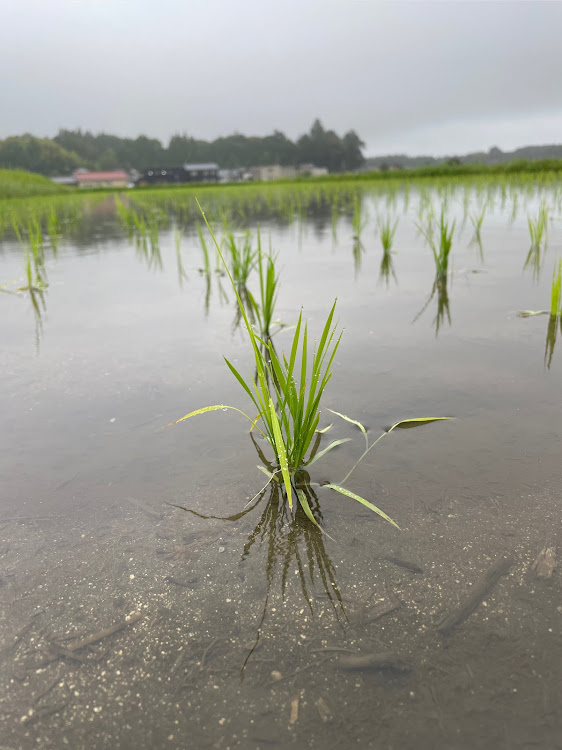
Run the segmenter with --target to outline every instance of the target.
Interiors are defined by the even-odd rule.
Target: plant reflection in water
[[[307,472],[302,471],[297,486],[305,492],[312,513],[318,525],[311,524],[298,503],[293,512],[289,507],[282,482],[274,481],[252,498],[244,510],[231,516],[220,516],[206,515],[179,505],[174,506],[205,520],[216,520],[236,522],[260,506],[261,514],[256,524],[248,536],[242,551],[240,562],[247,560],[250,554],[262,549],[266,551],[265,569],[266,583],[266,592],[262,610],[257,625],[255,639],[244,660],[241,670],[243,679],[246,667],[260,641],[263,625],[267,617],[269,601],[276,594],[274,587],[277,581],[284,602],[290,581],[289,574],[293,571],[297,572],[298,587],[312,616],[314,612],[315,585],[320,584],[322,592],[331,606],[338,621],[342,624],[348,619],[336,577],[335,567],[325,547],[326,532],[321,530],[322,514],[318,498],[312,486]],[[265,457],[252,434],[252,440],[260,458],[269,472],[274,468]]]
[[[451,322],[448,282],[447,276],[436,276],[429,296],[427,300],[420,311],[413,320],[414,324],[418,320],[425,311],[435,297],[437,297],[437,311],[433,322],[435,329],[435,335],[437,336],[443,323],[446,318],[450,326]]]
[[[552,362],[559,326],[562,335],[562,316],[550,315],[548,322],[545,346],[544,360],[544,364],[547,369],[550,369]]]

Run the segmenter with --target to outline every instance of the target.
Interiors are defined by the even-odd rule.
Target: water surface
[[[203,273],[204,259],[193,221],[162,220],[157,244],[140,245],[123,230],[111,196],[86,212],[60,240],[56,257],[46,248],[47,287],[38,316],[27,293],[2,294],[2,431],[0,532],[3,663],[1,712],[10,746],[135,747],[347,747],[354,740],[362,747],[554,747],[561,728],[556,692],[561,684],[559,574],[538,580],[529,567],[544,546],[556,547],[560,511],[561,358],[546,315],[520,319],[516,311],[548,309],[552,270],[562,251],[560,223],[552,220],[539,267],[524,266],[530,243],[527,221],[546,199],[556,215],[558,192],[521,193],[516,204],[492,193],[477,243],[469,216],[483,204],[479,193],[449,195],[446,211],[456,221],[448,280],[436,288],[432,255],[417,226],[427,215],[427,196],[413,189],[407,194],[364,194],[362,207],[365,224],[358,239],[349,206],[334,219],[328,204],[295,213],[295,220],[265,209],[239,217],[236,232],[259,230],[277,254],[281,278],[277,318],[293,325],[301,307],[317,334],[335,297],[344,335],[324,404],[363,422],[372,439],[401,418],[451,415],[455,420],[388,435],[350,478],[347,486],[378,504],[402,526],[399,532],[350,500],[318,487],[315,511],[332,540],[285,513],[274,490],[256,498],[257,507],[229,522],[201,516],[236,517],[264,483],[245,423],[234,412],[203,415],[164,431],[160,428],[192,410],[215,402],[250,408],[221,358],[225,355],[244,371],[251,367],[249,344],[235,324],[235,298],[225,276]],[[475,612],[444,639],[435,626],[500,555],[511,555],[514,563]],[[315,464],[312,480],[338,482],[361,453],[362,437],[350,424],[336,421],[330,434],[354,439]],[[382,653],[395,652],[408,668],[347,671],[337,662],[345,655]],[[143,618],[77,652],[82,662],[52,650],[120,622],[137,610]],[[20,243],[6,234],[0,247],[3,281],[24,276]],[[385,276],[376,216],[398,219],[390,270]],[[291,338],[289,328],[274,338],[281,350]],[[174,224],[184,228],[178,257]],[[429,193],[438,219],[442,197]],[[220,219],[209,214],[221,236]],[[322,426],[336,419],[326,411]]]

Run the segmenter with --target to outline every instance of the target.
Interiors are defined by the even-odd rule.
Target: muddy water
[[[2,294],[1,403],[2,416],[0,547],[1,717],[6,747],[350,747],[557,747],[562,729],[558,696],[562,681],[560,571],[543,579],[530,567],[543,547],[557,549],[560,516],[562,348],[545,357],[549,316],[518,318],[516,311],[549,307],[551,270],[562,249],[562,229],[553,221],[540,278],[523,266],[529,247],[526,213],[537,213],[533,201],[512,221],[509,207],[490,208],[483,223],[481,252],[459,202],[450,201],[449,212],[457,218],[448,287],[434,292],[433,259],[416,227],[416,200],[390,211],[399,221],[392,256],[394,274],[381,278],[381,249],[374,218],[385,206],[366,201],[370,220],[357,243],[349,217],[341,216],[334,238],[329,212],[291,226],[260,222],[278,255],[281,280],[277,317],[291,325],[301,306],[317,332],[335,296],[344,333],[325,405],[362,421],[372,439],[400,418],[449,415],[456,419],[386,436],[346,484],[387,511],[402,527],[397,531],[357,504],[320,487],[311,501],[330,538],[312,530],[303,518],[287,518],[274,493],[258,496],[246,515],[238,515],[263,484],[254,448],[237,414],[216,412],[163,431],[159,428],[197,407],[218,402],[246,406],[221,357],[249,367],[248,347],[240,330],[233,330],[234,298],[224,278],[202,274],[203,257],[191,226],[181,243],[180,270],[172,231],[161,231],[159,253],[138,251],[110,212],[85,226],[78,240],[61,240],[57,259],[47,257],[48,288],[40,320],[26,295]],[[314,465],[314,481],[340,481],[362,451],[362,436],[342,421],[330,432],[353,440]],[[481,597],[474,611],[445,634],[437,628],[442,618],[466,601],[485,572],[504,555],[510,567]],[[2,245],[2,281],[22,276],[21,250],[6,238]],[[275,341],[282,348],[291,331],[281,331]]]

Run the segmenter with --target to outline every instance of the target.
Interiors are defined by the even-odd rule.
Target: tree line
[[[252,137],[236,134],[210,141],[196,139],[184,134],[172,136],[167,147],[159,140],[142,135],[136,138],[123,138],[105,133],[95,134],[88,131],[61,129],[53,139],[36,137],[29,134],[0,139],[0,168],[26,170],[52,176],[70,173],[80,167],[97,170],[126,169],[143,169],[160,166],[178,166],[184,163],[217,162],[221,168],[233,168],[279,164],[286,166],[305,164],[328,168],[330,172],[349,172],[361,167],[365,161],[362,151],[365,145],[355,131],[351,130],[340,137],[334,130],[326,130],[317,118],[308,133],[293,141],[277,130],[265,137]]]

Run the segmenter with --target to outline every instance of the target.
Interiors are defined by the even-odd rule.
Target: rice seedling
[[[46,277],[45,264],[45,259],[42,234],[40,225],[34,216],[27,224],[27,234],[26,239],[24,239],[18,222],[14,219],[13,225],[14,231],[18,240],[24,249],[25,255],[25,261],[24,265],[27,284],[18,287],[18,291],[25,291],[42,293],[47,289],[48,285]]]
[[[388,287],[391,275],[397,282],[392,256],[392,247],[399,220],[397,218],[393,224],[389,216],[383,218],[379,215],[377,222],[380,234],[381,242],[383,249],[383,254],[380,265],[379,274],[379,282],[385,282]]]
[[[482,227],[487,209],[487,203],[484,203],[480,208],[479,213],[470,213],[470,220],[473,227],[473,236],[471,242],[477,244],[481,261],[484,261],[484,257],[481,234]]]
[[[278,294],[279,278],[275,265],[276,257],[270,253],[265,257],[261,245],[261,237],[258,230],[258,244],[257,255],[260,297],[258,303],[253,296],[250,296],[250,303],[252,306],[255,318],[258,324],[260,337],[266,341],[270,340],[272,336],[271,329],[275,323],[273,317]]]
[[[389,189],[386,194],[386,206],[387,210],[392,210],[393,212],[396,208],[397,202],[398,191],[396,186],[389,187]]]
[[[129,240],[130,241],[136,238],[137,231],[140,230],[139,221],[135,211],[134,211],[130,205],[125,205],[116,194],[114,197],[114,203],[122,226],[126,229]]]
[[[180,288],[183,286],[183,282],[188,280],[188,276],[183,264],[183,261],[181,251],[181,242],[185,229],[179,227],[176,223],[174,226],[174,240],[176,252],[176,257],[178,277]]]
[[[209,276],[211,272],[210,258],[207,244],[202,228],[201,224],[199,222],[196,224],[196,228],[200,243],[201,248],[203,253],[204,265],[200,270]]]
[[[398,225],[398,220],[397,218],[393,224],[388,214],[384,219],[379,216],[377,222],[384,254],[390,253],[394,240],[395,235]]]
[[[61,226],[59,216],[54,208],[52,206],[47,218],[47,233],[53,254],[56,256],[58,251],[58,246],[61,236]]]
[[[471,191],[468,185],[465,185],[463,195],[463,216],[462,225],[463,229],[466,224],[469,212],[470,203],[471,197]]]
[[[122,224],[127,232],[130,241],[134,239],[137,250],[141,256],[146,262],[149,268],[162,270],[163,266],[161,254],[159,236],[161,218],[165,215],[156,208],[146,210],[142,215],[129,205],[125,206],[118,196],[114,197],[114,202]]]
[[[550,315],[553,317],[562,317],[562,260],[559,259],[558,268],[554,267],[551,291],[551,296]]]
[[[221,404],[195,409],[171,424],[176,424],[197,415],[218,410],[233,410],[245,417],[274,452],[273,471],[261,466],[268,479],[264,489],[273,481],[281,482],[290,510],[295,498],[309,520],[318,526],[310,507],[307,491],[310,484],[305,470],[330,451],[348,440],[334,440],[324,449],[318,450],[320,444],[318,429],[322,396],[332,376],[332,365],[342,337],[334,320],[336,301],[332,306],[324,324],[320,338],[311,351],[309,344],[308,327],[300,312],[288,354],[278,355],[270,340],[265,340],[256,334],[250,322],[249,316],[238,290],[234,276],[226,262],[204,213],[198,204],[211,236],[232,285],[253,353],[256,376],[246,378],[225,358],[227,366],[257,410],[257,415],[253,418],[237,407]],[[364,505],[395,526],[398,526],[386,513],[362,497],[339,485],[329,483],[327,487]],[[435,421],[442,418],[412,419],[394,424],[389,433],[398,427]],[[360,427],[366,439],[367,449],[359,461],[371,450],[365,428],[356,421],[340,414],[343,419]],[[356,469],[358,461],[348,476]]]
[[[417,214],[417,223],[416,225],[419,233],[425,237],[425,233],[421,226],[425,224],[429,229],[433,225],[435,217],[435,209],[427,189],[423,189],[420,194],[420,199]]]
[[[353,216],[352,220],[353,236],[354,240],[359,240],[363,231],[365,228],[368,220],[363,207],[363,196],[356,193],[355,192],[353,202]]]
[[[510,216],[510,223],[513,224],[517,218],[519,206],[518,203],[519,197],[517,192],[513,192],[512,205]]]
[[[545,366],[550,370],[558,331],[558,327],[562,333],[562,260],[559,259],[558,268],[554,268],[551,290],[551,295],[550,314],[547,329],[544,360]]]
[[[535,219],[528,216],[528,224],[531,241],[531,248],[540,248],[544,244],[546,247],[548,227],[548,208],[545,202],[543,201],[540,206],[538,215]]]
[[[404,187],[403,204],[403,213],[407,213],[408,211],[409,206],[410,202],[410,194],[411,186],[409,182],[407,182]]]
[[[544,200],[540,206],[538,214],[535,218],[527,217],[531,243],[524,265],[524,270],[531,268],[533,279],[538,282],[541,273],[544,251],[546,249],[548,225],[548,208]]]
[[[479,213],[470,213],[470,220],[473,227],[474,232],[474,236],[473,241],[474,241],[481,245],[481,232],[484,219],[486,214],[487,208],[487,204],[484,204],[480,209]]]
[[[238,241],[230,231],[226,236],[225,243],[230,255],[230,271],[235,285],[240,289],[248,286],[248,281],[251,273],[255,269],[259,253],[252,249],[252,240],[250,232],[246,232],[242,240]]]
[[[259,308],[248,286],[250,275],[256,266],[259,252],[252,249],[252,240],[250,232],[246,232],[242,240],[237,241],[233,234],[229,232],[223,241],[230,256],[230,272],[236,288],[237,294],[248,314],[251,323],[255,323],[255,313]],[[241,307],[237,304],[235,310],[235,315],[232,328],[233,332],[239,327],[242,322]]]
[[[430,218],[425,227],[418,226],[419,231],[421,232],[432,251],[435,265],[436,278],[446,277],[448,272],[449,257],[452,245],[452,241],[456,221],[449,222],[446,218],[444,205],[442,205],[438,230],[438,238],[435,237],[435,223]]]
[[[334,244],[337,242],[337,228],[340,212],[339,202],[336,200],[332,200],[330,206],[331,218],[332,236],[332,240]]]
[[[152,213],[148,218],[146,222],[150,251],[147,255],[148,267],[161,270],[163,265],[160,247],[159,234],[160,226],[159,215],[156,213]]]
[[[45,293],[48,287],[44,265],[45,261],[42,232],[36,217],[32,217],[27,226],[27,237],[24,241],[17,219],[13,218],[13,228],[18,240],[24,249],[25,257],[24,265],[26,284],[17,287],[17,292],[28,292],[35,320],[35,337],[36,347],[38,351],[41,334],[43,329],[43,314],[46,310]]]

